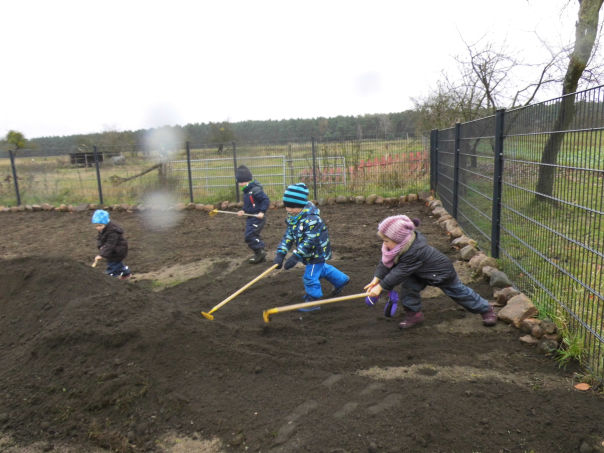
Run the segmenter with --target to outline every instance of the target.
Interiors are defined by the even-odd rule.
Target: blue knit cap
[[[284,193],[283,200],[285,207],[296,208],[302,207],[306,205],[308,201],[309,190],[307,186],[303,183],[296,183],[298,184],[289,185]]]
[[[95,224],[108,224],[110,220],[109,218],[109,214],[107,211],[103,210],[96,210],[93,215],[92,218],[92,223]]]

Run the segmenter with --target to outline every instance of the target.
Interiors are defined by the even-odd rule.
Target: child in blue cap
[[[331,258],[332,252],[327,228],[320,216],[320,211],[308,198],[309,190],[303,182],[286,187],[283,199],[288,216],[286,220],[287,229],[278,247],[274,260],[278,270],[283,266],[286,270],[295,266],[298,262],[302,262],[306,267],[303,279],[305,291],[304,301],[310,301],[321,299],[323,295],[320,280],[324,278],[335,287],[329,297],[336,297],[341,293],[343,288],[350,280],[348,276],[333,266],[325,262]],[[293,246],[296,246],[288,260],[283,264],[286,255]],[[307,311],[319,309],[319,306],[300,310]]]
[[[95,225],[96,230],[98,231],[97,240],[97,246],[99,253],[95,258],[95,264],[102,259],[107,260],[106,274],[123,279],[131,278],[131,272],[128,267],[123,262],[127,255],[128,251],[128,243],[124,236],[124,230],[118,225],[110,221],[109,214],[106,210],[96,210],[93,214],[91,222]]]

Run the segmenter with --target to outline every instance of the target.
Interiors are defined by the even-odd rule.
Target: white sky
[[[486,34],[492,39],[506,41],[518,56],[539,49],[534,30],[554,44],[572,42],[578,7],[577,0],[413,0],[272,0],[102,0],[8,0],[0,2],[0,34],[2,66],[0,73],[0,138],[12,129],[22,132],[27,138],[100,132],[107,130],[134,130],[167,125],[229,121],[306,118],[397,112],[414,107],[411,99],[429,94],[443,69],[452,67],[452,55],[464,53],[462,38],[470,42]],[[541,54],[530,57],[537,63]]]

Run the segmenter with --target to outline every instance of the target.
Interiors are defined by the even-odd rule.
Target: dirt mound
[[[115,280],[90,267],[94,253],[94,234],[89,227],[89,214],[42,213],[3,215],[3,236],[0,253],[13,258],[0,261],[0,430],[21,445],[42,443],[39,451],[91,451],[95,448],[126,451],[190,451],[250,451],[293,452],[412,451],[441,452],[463,451],[558,452],[577,451],[582,442],[604,436],[598,414],[604,413],[604,400],[595,394],[574,392],[571,370],[560,370],[553,360],[518,342],[519,331],[501,323],[491,329],[482,327],[479,315],[468,314],[438,292],[424,302],[425,324],[404,333],[396,328],[402,317],[384,318],[382,305],[370,309],[360,300],[331,304],[314,313],[291,312],[274,315],[269,325],[262,321],[262,310],[301,301],[303,268],[275,272],[220,309],[212,322],[200,316],[269,267],[270,262],[255,266],[246,263],[249,252],[242,243],[243,224],[229,216],[210,218],[197,212],[185,212],[182,222],[167,232],[149,231],[140,216],[115,212],[115,220],[124,226],[133,248],[127,262],[135,273],[170,277],[169,287],[158,292],[156,282]],[[379,220],[398,211],[381,206],[329,206],[322,210],[334,247],[334,264],[352,277],[343,294],[357,294],[370,279],[380,252],[374,233]],[[410,205],[405,214],[423,218],[421,229],[430,242],[455,259],[456,254],[439,228],[430,221],[421,205]],[[282,217],[271,211],[264,237],[273,249],[283,233]],[[488,298],[492,292],[484,281],[472,281],[472,286]],[[54,241],[30,241],[54,233]],[[0,434],[0,450],[8,450],[4,438]]]

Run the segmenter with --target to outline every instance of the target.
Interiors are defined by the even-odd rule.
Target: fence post
[[[437,147],[438,129],[432,129],[430,136],[430,163],[431,167],[430,178],[430,187],[433,192],[436,192],[437,188],[437,164],[438,160],[437,151]]]
[[[186,152],[187,162],[188,178],[190,201],[192,204],[194,201],[193,193],[192,176],[191,166],[190,149],[190,145],[189,141],[186,141]]]
[[[459,172],[460,150],[461,123],[456,123],[455,127],[454,156],[454,164],[453,187],[453,196],[452,211],[451,215],[455,218],[457,218],[459,186]]]
[[[101,180],[99,163],[97,146],[95,144],[93,147],[93,152],[96,171],[97,182],[99,197],[100,206],[104,204],[103,197]]]
[[[492,210],[491,250],[491,256],[494,258],[499,258],[500,246],[501,212],[502,183],[503,163],[503,136],[504,126],[505,110],[501,109],[496,112],[494,159],[493,197]]]
[[[314,195],[314,199],[317,200],[317,185],[316,164],[316,141],[314,137],[311,138],[312,142],[312,151],[313,171],[313,175]]]
[[[20,206],[21,204],[20,194],[19,190],[18,181],[14,156],[13,150],[9,150],[9,154],[11,163],[11,167],[13,176],[15,190],[17,202],[17,205]]]
[[[236,145],[235,142],[232,142],[233,154],[234,173],[235,177],[235,183],[236,201],[239,202],[240,200],[239,187],[236,179],[237,163]]]

